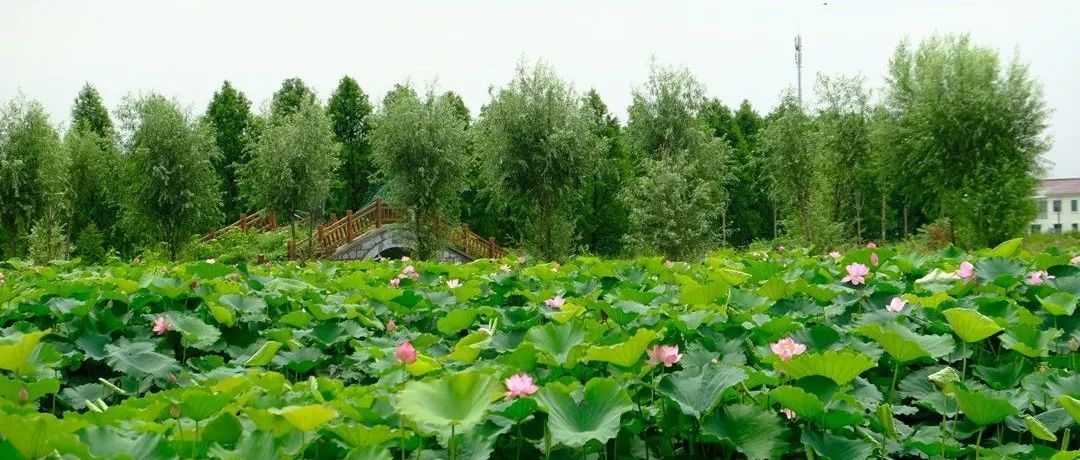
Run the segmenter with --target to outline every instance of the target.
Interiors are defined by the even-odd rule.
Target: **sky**
[[[794,35],[803,36],[803,90],[811,103],[816,74],[862,75],[870,88],[882,88],[889,57],[902,39],[917,41],[936,33],[970,33],[976,43],[996,49],[1008,60],[1017,53],[1042,84],[1051,113],[1047,134],[1054,145],[1046,155],[1049,177],[1080,177],[1080,1],[760,1],[483,1],[479,0],[366,2],[352,1],[149,1],[1,0],[0,5],[0,101],[21,95],[41,102],[60,125],[69,121],[72,99],[86,81],[96,86],[111,110],[128,94],[151,91],[174,97],[195,113],[201,113],[222,81],[228,79],[262,109],[284,78],[300,77],[325,100],[343,75],[353,76],[375,102],[399,81],[458,92],[475,113],[490,99],[489,90],[510,81],[519,62],[543,59],[579,90],[596,89],[614,113],[624,120],[633,89],[646,81],[650,61],[689,68],[715,97],[732,106],[747,98],[762,114],[776,105],[783,90],[795,86]]]

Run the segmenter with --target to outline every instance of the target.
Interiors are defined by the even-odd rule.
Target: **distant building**
[[[1048,179],[1042,180],[1034,198],[1037,206],[1037,214],[1030,226],[1030,233],[1060,233],[1072,231],[1080,231],[1080,178],[1065,178],[1061,179]]]

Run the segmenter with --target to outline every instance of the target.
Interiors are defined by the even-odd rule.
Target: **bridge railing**
[[[385,204],[380,198],[358,211],[348,211],[344,217],[332,220],[316,229],[311,237],[289,242],[288,254],[291,259],[321,258],[330,256],[340,247],[371,231],[386,225],[404,221],[404,216],[396,210]],[[452,247],[473,258],[495,258],[504,256],[507,252],[497,245],[493,238],[486,239],[472,231],[465,225],[456,228],[440,223],[437,230],[444,233]]]
[[[265,210],[261,210],[251,214],[241,214],[238,220],[228,225],[214,230],[206,234],[200,238],[200,242],[207,242],[217,238],[224,234],[237,229],[242,230],[253,229],[263,231],[275,230],[278,226],[276,215]]]

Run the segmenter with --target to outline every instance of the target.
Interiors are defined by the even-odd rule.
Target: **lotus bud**
[[[1071,353],[1080,350],[1080,341],[1077,337],[1073,337],[1067,342],[1067,346]]]
[[[29,393],[26,387],[21,387],[19,391],[18,396],[20,403],[25,403],[29,398]]]

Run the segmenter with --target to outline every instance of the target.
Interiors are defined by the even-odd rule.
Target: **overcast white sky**
[[[0,99],[8,100],[20,92],[43,103],[59,123],[67,121],[73,97],[85,80],[95,84],[111,109],[129,92],[154,91],[173,96],[200,114],[223,79],[229,79],[260,107],[285,78],[298,75],[325,99],[343,74],[352,75],[375,101],[395,83],[407,79],[422,86],[437,77],[439,89],[458,91],[475,113],[488,99],[488,87],[508,82],[519,59],[544,59],[580,89],[596,88],[614,112],[624,119],[632,88],[645,80],[651,55],[662,63],[688,66],[706,85],[710,93],[732,106],[747,98],[764,114],[775,105],[782,89],[795,84],[793,36],[801,32],[804,44],[804,92],[809,93],[816,73],[862,74],[873,87],[881,87],[890,53],[904,36],[917,40],[936,32],[970,32],[977,43],[996,48],[1009,57],[1016,49],[1043,85],[1052,113],[1049,135],[1053,138],[1051,177],[1080,176],[1080,1],[973,2],[908,1],[890,2],[845,0],[721,2],[581,1],[535,2],[512,1],[368,2],[346,1],[59,1],[0,0]]]

